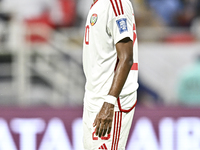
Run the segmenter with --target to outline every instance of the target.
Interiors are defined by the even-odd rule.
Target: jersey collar
[[[97,0],[91,5],[90,9],[91,9],[98,0]]]

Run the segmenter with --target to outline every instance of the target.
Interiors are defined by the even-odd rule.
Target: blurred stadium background
[[[33,150],[37,149],[44,150],[53,150],[53,146],[45,149],[45,146],[38,144],[34,148],[28,145],[28,147],[19,144],[19,137],[17,137],[15,132],[20,133],[12,125],[17,123],[15,119],[13,124],[12,118],[30,118],[40,117],[51,124],[51,117],[57,117],[63,121],[66,129],[70,130],[71,126],[63,117],[62,115],[75,114],[74,119],[81,116],[85,80],[82,68],[82,44],[84,33],[85,20],[92,1],[91,0],[0,0],[0,119],[0,131],[4,131],[5,123],[12,124],[9,132],[14,139],[15,147],[6,147],[0,134],[0,149],[5,150]],[[173,141],[175,129],[182,123],[186,126],[185,135],[191,135],[179,143],[187,143],[187,147],[172,143],[171,147],[159,139],[163,147],[158,147],[146,144],[146,147],[142,147],[144,143],[132,150],[199,150],[200,131],[194,125],[200,125],[200,116],[198,116],[200,111],[200,0],[132,0],[135,13],[137,30],[137,35],[139,43],[139,82],[140,86],[138,90],[138,116],[136,110],[136,118],[145,117],[138,121],[140,123],[148,124],[152,122],[155,129],[155,136],[161,138],[158,122],[166,117],[170,117],[165,123],[171,127],[169,130],[172,137],[166,136],[168,138],[167,142]],[[82,149],[78,147],[67,147],[63,148],[58,146],[54,150]],[[141,136],[135,137],[135,140],[141,139],[146,140],[141,131]],[[45,108],[39,111],[41,115],[33,115],[37,112],[38,108]],[[70,142],[74,141],[72,133],[69,133]],[[134,132],[137,125],[136,121],[132,126]],[[55,109],[60,112],[62,109],[64,114],[60,113],[56,113]],[[149,116],[141,112],[151,112]],[[140,133],[133,132],[133,134],[140,135]],[[183,142],[188,138],[190,142]],[[147,128],[147,132],[152,131],[151,129]],[[39,143],[41,142],[42,137],[39,137]],[[129,143],[128,150],[132,149]],[[47,116],[41,114],[49,113]],[[177,120],[174,124],[172,120]],[[23,114],[27,112],[27,116]],[[176,130],[178,135],[179,130]]]

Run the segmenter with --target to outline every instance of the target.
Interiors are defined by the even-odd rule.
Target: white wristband
[[[115,105],[117,100],[117,98],[111,95],[106,95],[104,99],[104,103],[105,102]]]

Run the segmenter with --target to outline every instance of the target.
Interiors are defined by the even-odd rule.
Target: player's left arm
[[[115,73],[112,85],[108,94],[117,99],[123,87],[128,76],[130,70],[133,63],[133,41],[129,38],[128,37],[119,41],[116,45],[117,55],[119,60]],[[105,135],[106,133],[108,134],[111,132],[112,124],[114,109],[114,105],[110,103],[106,102],[105,101],[100,111],[97,115],[95,119],[93,127],[94,126],[96,126],[96,135],[100,137]]]
[[[108,135],[111,131],[114,112],[114,106],[117,101],[117,99],[119,96],[125,83],[133,63],[133,15],[132,7],[128,4],[130,4],[130,1],[122,1],[123,7],[118,7],[123,9],[125,14],[116,16],[114,9],[115,6],[113,4],[110,8],[109,14],[111,19],[108,21],[107,28],[108,34],[112,36],[113,37],[116,48],[118,60],[118,64],[116,68],[112,84],[107,96],[106,95],[105,100],[101,108],[94,121],[94,122],[93,126],[96,127],[96,135],[100,137],[105,135],[107,133]],[[122,5],[118,3],[116,3],[120,6]]]
[[[123,87],[128,76],[128,75],[133,63],[133,41],[128,37],[125,38],[121,40],[117,43],[116,44],[117,55],[119,60],[115,73],[112,85],[108,94],[109,95],[111,95],[117,98],[118,98],[121,91]]]

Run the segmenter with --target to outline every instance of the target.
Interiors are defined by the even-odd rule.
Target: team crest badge
[[[92,26],[96,24],[94,23],[96,23],[98,18],[97,14],[93,14],[91,17],[90,22]]]

